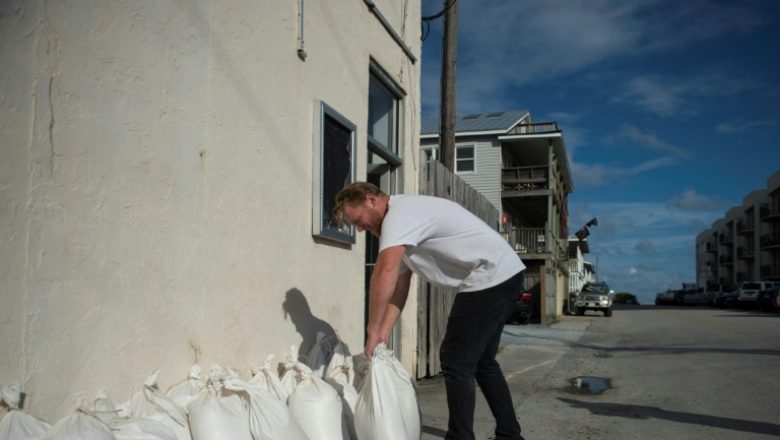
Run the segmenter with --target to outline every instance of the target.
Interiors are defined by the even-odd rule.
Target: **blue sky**
[[[576,188],[569,201],[571,232],[596,216],[600,225],[591,228],[589,260],[599,265],[600,278],[609,282],[613,289],[635,293],[643,303],[652,302],[656,293],[695,280],[695,237],[753,190],[765,187],[767,178],[780,167],[780,2],[772,0],[728,2],[715,1],[603,0],[459,0],[457,87],[457,115],[528,108],[536,122],[555,120],[563,131]],[[436,20],[423,44],[421,89],[423,117],[438,114],[442,21]],[[423,0],[423,16],[441,11],[443,1]]]

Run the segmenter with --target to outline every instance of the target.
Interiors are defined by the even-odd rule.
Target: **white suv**
[[[759,292],[780,283],[761,281],[746,281],[741,283],[738,289],[738,302],[742,305],[755,305],[757,298]]]

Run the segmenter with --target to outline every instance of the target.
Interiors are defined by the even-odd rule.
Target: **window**
[[[473,144],[472,146],[456,147],[455,170],[457,172],[475,172],[475,150]]]
[[[337,225],[331,211],[335,203],[335,196],[344,185],[354,182],[356,173],[355,169],[356,155],[355,145],[356,133],[356,126],[322,101],[315,114],[315,128],[319,133],[316,143],[315,159],[314,198],[314,209],[313,234],[320,237],[347,243],[355,243],[355,231],[350,225]]]
[[[405,94],[379,66],[372,62],[370,66],[369,85],[367,134],[369,151],[381,155],[391,166],[401,166],[401,160],[399,156],[400,108],[400,101]]]

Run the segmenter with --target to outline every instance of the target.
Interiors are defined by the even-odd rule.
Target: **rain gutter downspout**
[[[413,53],[405,44],[404,40],[400,37],[380,11],[372,0],[363,0],[369,9],[377,18],[393,39],[404,52],[413,64],[416,63],[417,60]]]

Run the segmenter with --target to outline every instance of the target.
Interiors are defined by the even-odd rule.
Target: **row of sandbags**
[[[20,404],[21,389],[17,384],[3,388],[2,401],[10,410],[0,422],[0,440],[301,440],[411,440],[420,438],[420,416],[412,380],[400,363],[384,345],[377,346],[372,361],[350,356],[342,342],[330,345],[320,338],[305,363],[298,361],[296,347],[289,348],[287,361],[275,367],[270,356],[261,367],[254,368],[250,378],[243,380],[237,371],[216,366],[205,377],[197,364],[191,368],[187,379],[171,387],[163,395],[157,384],[158,369],[148,377],[142,389],[122,404],[116,404],[104,391],[91,405],[87,405],[84,393],[74,395],[75,411],[52,426],[24,412]],[[367,364],[355,370],[354,363],[362,359]]]

